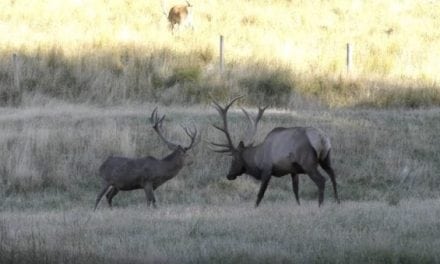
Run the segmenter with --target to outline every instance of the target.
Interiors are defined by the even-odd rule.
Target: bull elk
[[[186,4],[182,4],[176,5],[170,8],[168,14],[166,13],[163,1],[161,3],[163,15],[167,16],[168,21],[170,24],[170,28],[173,33],[176,25],[180,27],[183,26],[188,27],[188,26],[194,29],[193,22],[193,7],[189,1],[186,1]]]
[[[257,145],[253,146],[253,139],[257,131],[257,126],[266,108],[259,108],[257,116],[253,119],[246,110],[242,109],[245,115],[251,124],[249,135],[249,140],[245,143],[241,140],[237,147],[233,144],[228,128],[227,113],[232,104],[243,96],[239,96],[231,100],[227,105],[223,107],[217,102],[213,101],[214,106],[222,118],[223,126],[212,125],[226,136],[226,143],[222,143],[210,142],[215,147],[222,148],[213,150],[222,153],[226,153],[233,157],[227,177],[228,180],[233,180],[243,174],[249,174],[261,182],[255,206],[259,205],[263,197],[270,180],[271,176],[280,177],[289,174],[291,175],[294,195],[299,206],[300,203],[298,193],[298,187],[299,183],[298,174],[307,174],[317,186],[319,191],[319,207],[324,199],[325,179],[318,169],[318,164],[322,167],[330,177],[333,187],[335,199],[339,203],[336,181],[334,172],[331,165],[330,158],[331,146],[329,138],[316,128],[310,127],[291,127],[287,128],[281,127],[274,128],[265,138],[263,142]]]
[[[162,126],[165,114],[159,119],[156,107],[151,114],[150,120],[154,130],[160,138],[172,152],[172,153],[162,159],[157,159],[151,156],[135,159],[123,157],[117,157],[111,156],[106,159],[99,169],[99,174],[103,181],[103,187],[96,199],[94,211],[105,194],[110,207],[112,207],[112,200],[119,191],[129,191],[139,189],[144,189],[148,206],[152,205],[156,208],[156,201],[153,191],[169,180],[175,177],[187,162],[187,151],[194,147],[200,140],[197,136],[197,130],[195,127],[191,129],[182,126],[183,130],[190,139],[190,144],[186,147],[172,143],[166,139],[162,132]]]

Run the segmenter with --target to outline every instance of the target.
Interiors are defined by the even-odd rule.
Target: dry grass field
[[[440,91],[438,70],[440,66],[440,1],[421,1],[275,0],[190,1],[194,7],[194,30],[180,29],[171,34],[159,1],[93,0],[6,0],[0,2],[0,98],[0,263],[440,263],[440,146],[438,142],[440,127]],[[230,182],[226,178],[230,157],[213,153],[207,141],[222,141],[222,135],[210,125],[221,120],[209,103],[214,98],[223,102],[239,93],[247,96],[237,104],[255,113],[257,105],[270,105],[260,124],[256,142],[260,142],[276,126],[314,126],[326,132],[332,141],[333,162],[342,204],[336,204],[328,180],[323,207],[318,207],[316,187],[307,176],[300,177],[301,206],[296,205],[289,177],[272,180],[259,208],[253,207],[260,184],[247,175]],[[100,185],[97,168],[110,155],[164,157],[168,152],[146,120],[155,106],[167,116],[164,126],[171,141],[187,143],[180,124],[195,123],[204,139],[190,154],[193,163],[155,191],[158,209],[147,208],[143,191],[122,192],[115,197],[113,210],[103,201],[96,212],[92,210]],[[230,112],[230,126],[235,143],[243,137],[247,127],[243,113],[236,106]],[[225,36],[225,65],[223,73],[219,72],[219,35]],[[345,43],[353,45],[353,68],[347,73],[345,63]],[[180,1],[167,0],[163,2],[167,9]]]
[[[4,36],[0,41],[0,96],[2,104],[20,104],[19,95],[11,87],[14,77],[11,55],[15,52],[19,57],[21,90],[32,95],[36,93],[76,102],[92,102],[108,105],[135,100],[183,104],[209,101],[209,94],[222,96],[242,90],[252,95],[251,103],[255,104],[269,98],[279,106],[294,106],[289,97],[297,95],[314,98],[329,106],[424,107],[440,104],[438,68],[440,55],[438,46],[440,5],[439,1],[351,1],[345,0],[323,1],[239,1],[193,1],[195,30],[181,30],[174,35],[170,32],[159,1],[96,0],[92,1],[70,0],[61,2],[54,0],[35,1],[13,0],[0,3],[0,34]],[[218,75],[218,49],[219,35],[225,35],[225,71],[222,79]],[[347,76],[345,65],[345,46],[349,41],[353,46],[353,72]],[[168,0],[164,3],[166,8],[180,2]]]
[[[439,222],[440,212],[439,199],[419,201],[411,200],[403,202],[398,206],[392,206],[379,202],[344,202],[339,205],[330,202],[320,209],[315,203],[307,202],[298,207],[293,201],[264,203],[257,211],[253,207],[253,203],[240,203],[204,206],[199,204],[169,205],[153,210],[142,205],[110,210],[104,209],[95,213],[83,208],[72,208],[68,211],[58,210],[23,212],[10,212],[0,215],[0,255],[2,263],[207,263],[438,263],[440,259]]]

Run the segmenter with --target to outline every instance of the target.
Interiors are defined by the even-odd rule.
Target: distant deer
[[[232,162],[227,177],[228,180],[233,180],[244,173],[248,174],[261,181],[261,185],[258,194],[255,206],[259,205],[263,197],[270,180],[271,176],[280,177],[289,174],[291,174],[293,190],[298,206],[300,203],[298,193],[298,185],[299,183],[298,174],[306,173],[318,187],[319,191],[319,205],[321,205],[324,199],[325,179],[318,170],[318,164],[327,172],[330,177],[333,187],[335,199],[340,202],[338,196],[335,175],[331,165],[330,158],[331,145],[329,138],[316,128],[310,127],[292,127],[288,128],[280,127],[274,128],[266,137],[263,142],[253,147],[253,139],[256,133],[258,124],[266,108],[259,108],[256,118],[252,119],[246,110],[242,109],[246,117],[252,123],[249,140],[247,145],[241,140],[236,148],[233,143],[228,129],[227,114],[228,110],[232,104],[243,96],[239,96],[230,101],[224,108],[214,101],[214,106],[220,115],[223,121],[223,128],[214,124],[214,127],[224,133],[226,137],[226,143],[220,143],[210,142],[213,146],[223,148],[215,150],[217,152],[226,153],[232,156]]]
[[[165,138],[162,132],[162,125],[165,115],[159,118],[157,112],[157,108],[155,108],[152,113],[150,118],[153,128],[160,138],[173,153],[160,160],[150,156],[137,159],[122,157],[108,157],[104,163],[99,167],[99,174],[103,181],[103,187],[96,200],[94,209],[95,211],[102,197],[106,195],[109,206],[112,207],[112,200],[119,191],[128,191],[138,189],[144,189],[146,196],[148,206],[152,205],[156,208],[156,200],[154,196],[153,191],[166,182],[176,176],[186,163],[187,155],[187,151],[194,147],[200,141],[197,137],[197,128],[191,129],[181,126],[190,139],[190,143],[188,147],[183,147],[170,142]]]
[[[167,15],[164,5],[163,0],[161,2],[162,10],[163,14],[168,17],[167,18],[170,24],[170,28],[173,33],[176,25],[180,27],[183,26],[188,27],[188,26],[194,29],[193,22],[193,14],[192,6],[189,1],[186,1],[186,4],[174,5],[176,6],[171,7]]]

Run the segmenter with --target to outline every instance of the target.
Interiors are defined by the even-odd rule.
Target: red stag
[[[156,207],[156,200],[154,196],[153,191],[169,180],[175,177],[187,162],[187,151],[194,147],[200,140],[197,136],[197,128],[190,129],[183,126],[184,131],[190,139],[190,144],[186,147],[172,143],[165,138],[162,132],[162,125],[165,115],[160,118],[158,116],[156,107],[152,113],[150,118],[153,128],[160,138],[172,152],[172,153],[162,159],[157,159],[151,156],[135,159],[123,157],[116,157],[112,156],[107,158],[105,162],[99,167],[99,174],[103,181],[103,186],[101,191],[97,197],[94,209],[95,211],[102,197],[106,195],[108,204],[112,207],[112,200],[119,191],[128,191],[138,189],[144,189],[146,195],[148,207],[152,203],[153,207]]]

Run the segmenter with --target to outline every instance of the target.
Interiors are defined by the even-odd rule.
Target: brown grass
[[[283,263],[287,262],[304,263],[415,263],[435,263],[439,261],[438,220],[440,213],[439,200],[405,200],[397,207],[378,202],[344,202],[340,205],[328,203],[320,209],[315,203],[306,202],[299,207],[293,201],[264,203],[259,209],[254,209],[251,203],[229,204],[204,206],[196,204],[186,205],[170,205],[154,210],[141,206],[111,210],[101,209],[95,213],[81,207],[51,211],[4,211],[0,217],[0,262],[5,263],[27,263],[31,262],[58,263],[119,263],[123,262],[138,263],[190,263],[199,262],[222,263]]]
[[[257,98],[277,90],[281,95],[274,101],[283,106],[289,106],[289,102],[280,102],[279,98],[288,98],[293,94],[316,98],[330,106],[349,106],[358,105],[378,107],[421,107],[439,105],[438,79],[439,57],[437,43],[439,7],[436,1],[404,2],[385,1],[370,3],[336,0],[323,3],[319,1],[273,1],[269,4],[265,1],[193,2],[196,31],[183,31],[173,36],[167,29],[167,21],[161,12],[160,1],[146,2],[138,1],[130,3],[121,0],[95,1],[70,0],[62,5],[53,0],[31,2],[19,0],[4,3],[0,12],[0,32],[9,37],[1,39],[0,88],[0,104],[20,104],[20,94],[12,89],[13,75],[10,56],[16,52],[20,57],[22,88],[28,93],[41,93],[64,100],[108,104],[138,101],[157,101],[182,104],[207,101],[209,93],[231,94],[261,86],[268,78],[275,79],[259,91],[252,91]],[[226,73],[219,82],[218,69],[218,38],[220,34],[225,35]],[[348,76],[345,67],[345,45],[348,41],[354,45],[354,68]],[[178,2],[166,1],[169,6]],[[425,94],[421,99],[419,93]]]

